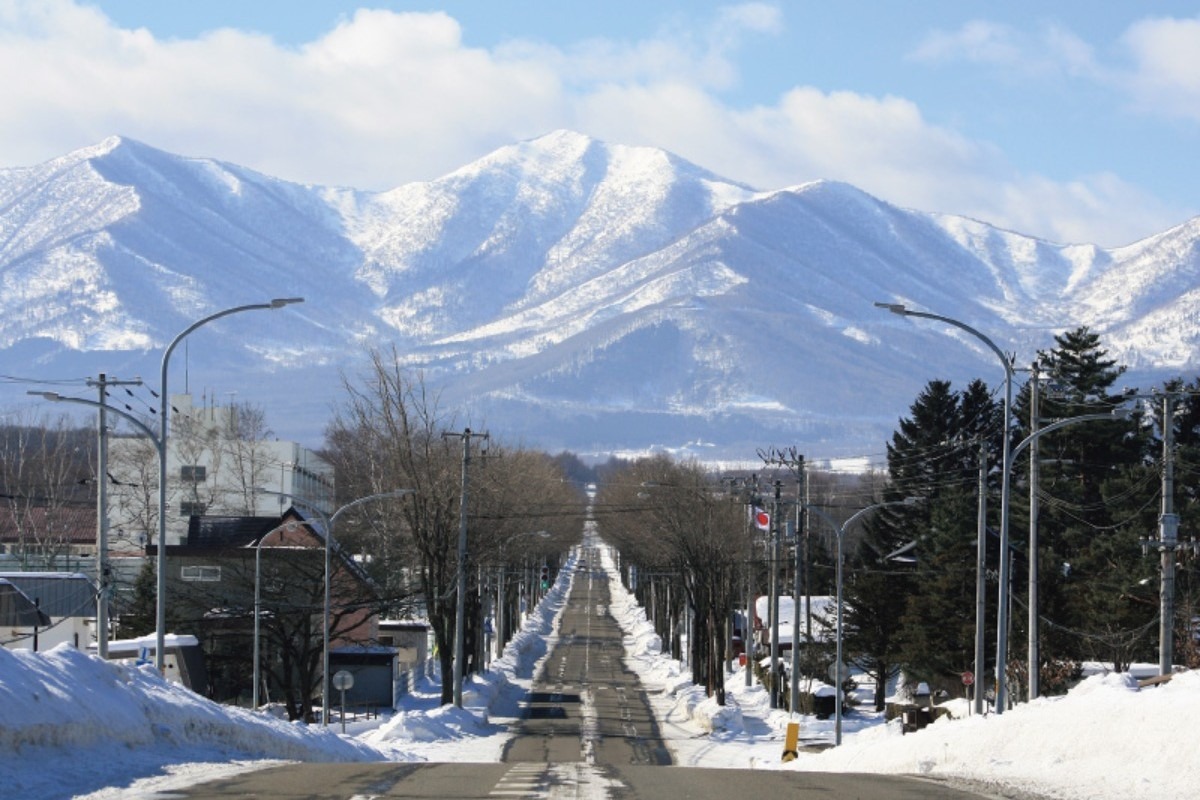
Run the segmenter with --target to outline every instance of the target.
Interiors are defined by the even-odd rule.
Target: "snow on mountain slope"
[[[312,295],[332,277],[345,286],[341,296],[325,293],[332,309],[341,309],[341,322],[332,320],[313,326],[308,347],[276,347],[276,353],[292,352],[292,358],[343,347],[362,306],[351,284],[336,274],[349,272],[359,263],[359,251],[343,235],[340,219],[316,191],[215,161],[180,158],[127,139],[115,137],[37,168],[0,173],[0,229],[3,233],[3,282],[0,342],[7,346],[32,338],[50,339],[73,351],[161,349],[176,331],[213,309],[283,296]],[[270,342],[253,342],[246,349],[272,349]]]
[[[405,186],[379,196],[356,220],[347,220],[351,235],[365,253],[358,275],[384,301],[378,312],[400,337],[451,337],[465,328],[496,324],[502,317],[554,303],[558,297],[667,244],[729,204],[753,193],[654,149],[607,146],[578,134],[561,130],[530,142],[505,147],[437,181]]]
[[[927,380],[1002,379],[994,354],[957,328],[885,315],[872,301],[897,301],[968,322],[1025,364],[1060,331],[1089,324],[1112,352],[1149,376],[1186,374],[1200,367],[1200,219],[1122,249],[1055,244],[959,217],[899,209],[845,184],[823,181],[762,192],[723,179],[661,150],[602,143],[575,132],[558,131],[500,149],[444,177],[379,193],[292,184],[222,162],[176,156],[117,136],[37,167],[0,169],[0,349],[34,376],[83,369],[90,375],[113,363],[143,372],[175,333],[212,310],[280,296],[306,296],[280,319],[231,319],[212,327],[189,356],[194,371],[265,406],[277,432],[314,440],[338,394],[339,370],[352,379],[365,347],[396,347],[402,360],[444,391],[444,402],[498,434],[543,446],[605,451],[704,441],[707,453],[750,454],[763,444],[787,444],[829,455],[874,452]]]

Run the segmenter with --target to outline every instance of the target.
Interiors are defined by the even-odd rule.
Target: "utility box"
[[[933,714],[928,708],[909,708],[904,711],[902,715],[902,733],[914,732],[922,729],[928,725],[933,721]]]

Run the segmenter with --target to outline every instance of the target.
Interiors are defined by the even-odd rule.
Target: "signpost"
[[[967,690],[972,688],[974,681],[974,675],[972,671],[968,670],[961,673],[961,679],[966,691]]]

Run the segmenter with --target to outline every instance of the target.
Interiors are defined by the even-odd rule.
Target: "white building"
[[[167,545],[182,543],[192,515],[231,515],[264,516],[280,513],[294,502],[303,508],[307,503],[328,514],[334,510],[334,474],[332,466],[311,450],[297,443],[267,438],[261,412],[245,406],[195,405],[190,394],[171,396],[170,432],[167,438]],[[112,480],[109,492],[109,542],[113,553],[141,551],[157,535],[158,469],[156,448],[144,437],[114,437],[109,440],[109,470]]]

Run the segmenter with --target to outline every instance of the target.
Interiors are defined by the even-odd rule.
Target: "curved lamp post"
[[[343,505],[329,515],[312,503],[291,494],[259,488],[256,493],[290,498],[293,504],[301,506],[320,517],[325,527],[324,546],[324,590],[322,637],[322,726],[327,728],[329,715],[329,699],[328,692],[331,606],[331,551],[335,524],[343,512],[370,501],[391,497],[397,497],[415,493],[413,489],[403,489],[373,494],[358,498]]]
[[[100,586],[97,608],[97,635],[98,654],[103,658],[107,658],[108,630],[107,541],[102,538],[97,541],[97,562]],[[54,391],[28,391],[27,394],[37,396],[53,402],[63,402],[95,407],[102,413],[111,412],[127,420],[150,439],[161,459],[163,448],[156,434],[140,420],[131,414],[104,403],[83,398],[65,397]],[[108,477],[102,473],[99,478],[100,486]],[[98,513],[105,514],[107,509],[103,509]]]
[[[843,542],[846,529],[866,514],[883,507],[902,505],[911,506],[923,501],[918,497],[909,497],[902,500],[877,503],[866,507],[856,512],[840,525],[827,513],[818,507],[802,502],[802,507],[818,515],[834,528],[837,538],[836,591],[835,716],[835,745],[841,745],[843,708],[842,697],[842,685],[845,680],[843,658]]]
[[[164,666],[166,571],[167,462],[166,451],[168,432],[169,393],[168,388],[168,369],[170,357],[177,345],[189,334],[201,326],[229,315],[252,310],[273,310],[289,305],[303,302],[303,298],[277,298],[265,303],[236,306],[209,315],[193,323],[181,332],[168,344],[161,359],[160,378],[159,434],[158,439],[159,463],[157,561],[156,638],[156,668],[162,673]]]
[[[252,709],[256,710],[259,706],[260,672],[260,658],[261,580],[261,547],[268,537],[284,530],[292,530],[299,525],[293,521],[289,521],[270,530],[261,536],[255,544],[254,612],[253,635],[253,666]]]
[[[1028,579],[1028,643],[1027,662],[1029,691],[1027,699],[1031,700],[1038,696],[1039,655],[1038,636],[1038,527],[1031,525],[1030,529]],[[1094,413],[1062,419],[1035,431],[1012,448],[1011,457],[1014,461],[1020,453],[1044,435],[1068,426],[1089,421],[1105,421],[1122,420],[1129,416],[1130,410],[1126,408],[1116,408],[1109,413]]]
[[[1005,373],[1005,400],[1003,414],[1000,541],[999,591],[997,633],[995,713],[1001,714],[1006,704],[1006,686],[1005,665],[1007,661],[1008,642],[1007,635],[1009,607],[1008,599],[1010,591],[1009,532],[1010,481],[1012,460],[1010,450],[1012,387],[1014,371],[1012,360],[988,337],[974,328],[956,319],[936,314],[911,310],[902,304],[876,302],[875,306],[898,315],[936,320],[956,327],[978,338],[1001,360]],[[976,675],[983,675],[983,626],[977,617],[976,648]]]

